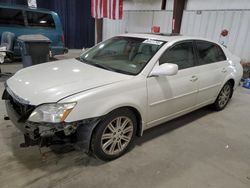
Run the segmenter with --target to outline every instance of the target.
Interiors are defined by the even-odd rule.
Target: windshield
[[[157,40],[139,38],[129,37],[115,37],[101,43],[82,54],[79,59],[80,61],[105,69],[126,74],[135,75],[141,72],[142,70],[158,50],[163,46],[165,42]]]

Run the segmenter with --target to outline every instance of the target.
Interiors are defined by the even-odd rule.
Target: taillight
[[[64,34],[61,35],[61,40],[64,45],[65,41]]]

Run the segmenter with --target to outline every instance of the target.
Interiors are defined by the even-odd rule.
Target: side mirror
[[[178,71],[178,65],[169,63],[165,63],[161,65],[156,65],[153,69],[150,74],[150,76],[169,76],[176,75]]]

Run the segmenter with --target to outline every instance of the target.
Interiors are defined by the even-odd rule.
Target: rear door
[[[226,77],[228,63],[225,55],[223,51],[220,46],[214,43],[206,41],[198,40],[196,42],[195,40],[197,55],[199,72],[198,76],[199,80],[198,81],[198,85],[199,91],[197,97],[197,105],[203,105],[208,104],[214,101],[216,98],[223,82]]]

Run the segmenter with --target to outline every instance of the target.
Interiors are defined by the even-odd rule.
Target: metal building
[[[181,29],[180,33],[184,35],[205,37],[218,42],[220,38],[221,31],[224,29],[228,30],[228,38],[227,47],[234,53],[240,57],[245,61],[250,61],[250,54],[248,49],[250,49],[250,1],[246,0],[212,0],[208,1],[194,0],[187,0],[185,6],[182,18]],[[161,10],[161,0],[124,0],[124,14],[123,19],[117,21],[104,19],[103,32],[103,38],[105,39],[121,33],[138,32],[150,32],[152,27],[155,25],[160,26],[161,32],[171,32],[172,28],[173,8],[173,0],[167,0],[167,2],[165,10]]]

